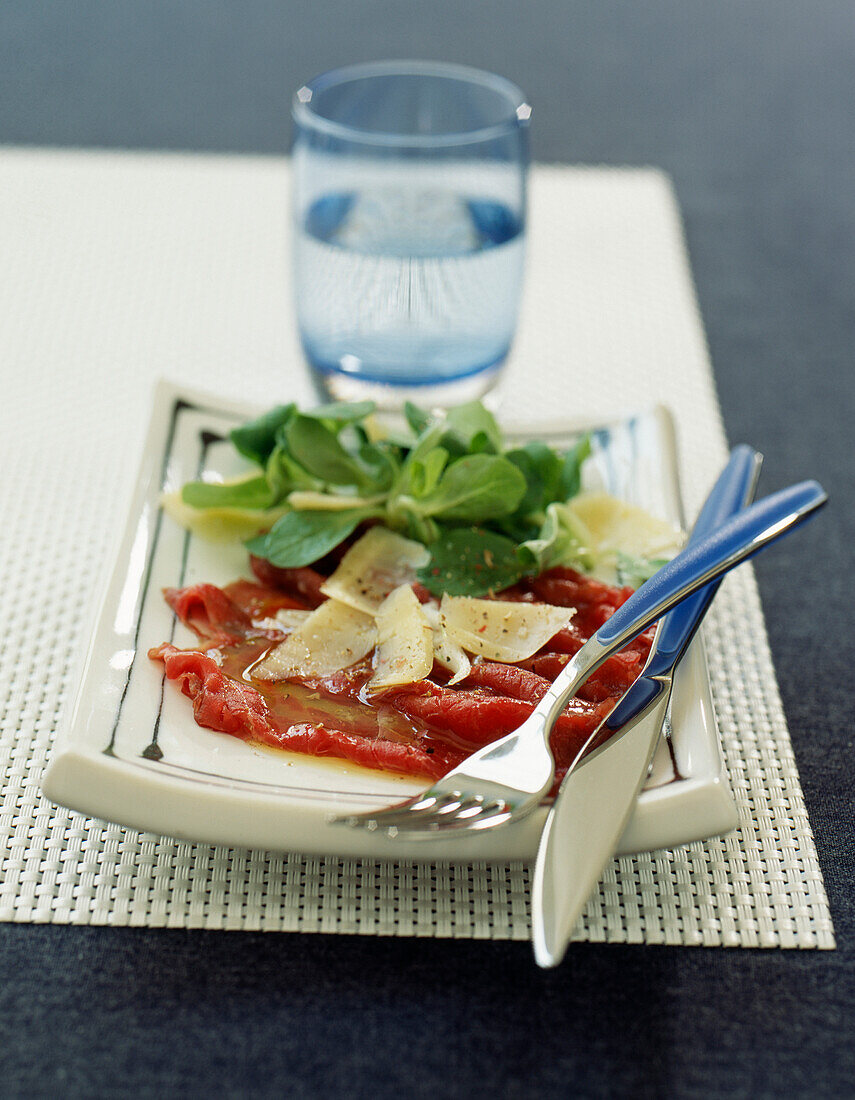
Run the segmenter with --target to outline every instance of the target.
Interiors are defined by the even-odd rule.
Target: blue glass
[[[529,110],[519,89],[501,77],[460,66],[417,62],[391,62],[354,66],[323,75],[300,89],[294,98],[294,281],[298,324],[305,356],[325,392],[336,398],[371,397],[391,408],[410,397],[429,404],[482,396],[493,383],[511,345],[516,323],[523,271]]]

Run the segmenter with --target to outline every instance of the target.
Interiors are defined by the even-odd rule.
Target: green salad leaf
[[[309,474],[321,482],[338,486],[355,485],[361,490],[372,487],[372,480],[369,471],[365,469],[357,454],[350,453],[342,444],[336,431],[327,426],[321,419],[298,414],[290,420],[285,430],[285,438],[290,456]]]
[[[537,537],[520,543],[519,550],[520,557],[529,567],[529,572],[540,572],[558,565],[568,565],[584,571],[590,571],[596,565],[590,534],[584,524],[575,513],[571,502],[553,502],[547,506],[546,514]]]
[[[268,459],[265,468],[265,477],[277,502],[285,500],[292,491],[324,491],[325,483],[319,478],[313,476],[298,463],[288,452],[285,445],[277,445]]]
[[[503,441],[501,431],[493,415],[478,400],[449,409],[445,421],[445,445],[453,452],[459,448],[459,454],[491,453],[496,454],[501,450]]]
[[[565,453],[560,479],[560,490],[558,499],[567,500],[579,494],[581,486],[581,471],[584,461],[590,456],[592,447],[590,435],[585,435],[572,447]]]
[[[267,534],[251,539],[246,545],[250,552],[269,561],[274,565],[284,567],[295,567],[309,565],[328,553],[354,532],[357,526],[371,515],[370,509],[353,509],[346,511],[292,511],[279,518]]]
[[[254,420],[248,422],[230,433],[231,440],[238,452],[257,465],[264,466],[276,446],[279,430],[285,426],[296,410],[296,406],[292,403],[275,407]]]
[[[442,534],[431,546],[431,561],[418,573],[418,579],[434,596],[443,594],[477,596],[503,589],[514,583],[527,571],[517,552],[517,546],[511,539],[489,530],[475,527],[453,529]]]
[[[373,412],[375,407],[374,403],[369,401],[360,402],[335,402],[322,405],[306,411],[303,415],[336,425],[342,425],[358,422],[362,420]]]
[[[430,413],[420,408],[413,403],[408,401],[404,406],[404,414],[408,425],[415,436],[419,436],[429,425],[432,419]]]
[[[523,476],[526,484],[526,491],[516,510],[522,519],[544,511],[548,503],[565,499],[561,485],[565,458],[542,441],[532,441],[524,446],[507,452],[505,458],[516,466]]]
[[[411,509],[421,516],[429,515],[438,519],[480,522],[510,514],[514,511],[525,492],[525,480],[517,468],[507,460],[497,455],[477,454],[460,458],[448,465],[431,491],[412,503]]]
[[[649,559],[628,554],[622,551],[616,551],[616,568],[618,584],[635,588],[639,587],[652,577],[654,573],[664,566],[668,560],[663,558]]]
[[[274,504],[274,495],[266,477],[262,476],[253,476],[239,481],[222,483],[202,482],[191,482],[184,485],[181,492],[181,496],[184,503],[198,509],[215,508],[236,508],[266,510]]]

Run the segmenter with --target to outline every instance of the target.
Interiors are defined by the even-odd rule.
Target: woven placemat
[[[287,162],[269,159],[7,150],[0,154],[0,235],[5,259],[0,271],[2,540],[0,544],[4,637],[0,658],[2,800],[0,804],[0,920],[522,939],[529,935],[529,870],[521,864],[459,866],[316,858],[181,843],[84,818],[44,801],[38,786],[56,732],[69,717],[101,576],[111,563],[111,547],[138,460],[156,376],[264,405],[289,397],[311,399],[291,321],[287,257]],[[612,416],[662,401],[677,414],[686,509],[692,516],[726,456],[725,439],[669,181],[654,170],[534,168],[527,285],[520,333],[502,390],[503,405],[518,419]],[[715,703],[741,826],[728,837],[613,861],[575,932],[580,940],[740,946],[833,947],[833,929],[771,662],[753,573],[745,566],[726,580],[705,628]]]

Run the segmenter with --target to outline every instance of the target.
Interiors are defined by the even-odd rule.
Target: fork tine
[[[506,801],[499,799],[486,800],[480,795],[451,792],[445,795],[424,794],[409,801],[385,809],[333,819],[353,827],[374,831],[384,830],[391,838],[405,832],[413,836],[434,836],[438,833],[467,829],[474,830],[491,827],[512,818],[512,808]]]
[[[389,819],[401,815],[425,815],[437,812],[438,807],[442,806],[448,796],[434,794],[426,791],[421,795],[403,802],[394,804],[386,808],[368,812],[358,816],[365,817]]]
[[[380,812],[374,816],[377,826],[395,830],[394,835],[403,832],[414,835],[434,835],[438,832],[447,832],[455,830],[485,828],[489,825],[500,823],[500,818],[510,817],[510,807],[506,802],[499,800],[486,801],[480,796],[471,794],[450,804],[438,811],[418,814]]]
[[[357,816],[359,821],[375,820],[379,827],[411,823],[415,826],[423,827],[425,823],[437,819],[442,815],[451,813],[458,809],[461,804],[460,797],[450,793],[437,797],[432,797],[428,804],[422,805],[424,798],[413,804],[406,803]]]
[[[437,808],[452,800],[454,796],[427,791],[415,797],[385,808],[337,817],[333,815],[332,820],[346,824],[352,827],[360,827],[374,829],[397,823],[397,819],[407,819],[411,817],[421,820],[437,812]]]
[[[511,819],[512,815],[510,807],[506,804],[500,804],[486,811],[482,811],[470,817],[461,817],[455,813],[446,820],[439,818],[423,819],[416,821],[399,820],[388,828],[390,835],[406,834],[409,838],[432,837],[439,835],[449,835],[459,831],[476,831],[493,827]]]
[[[490,828],[504,823],[511,820],[513,816],[513,809],[506,803],[502,803],[491,810],[484,813],[475,820],[469,823],[469,827],[474,831],[476,830]]]

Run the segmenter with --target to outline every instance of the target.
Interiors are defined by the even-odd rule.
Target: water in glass
[[[506,356],[515,326],[522,270],[523,231],[519,216],[503,202],[436,189],[417,191],[390,185],[360,192],[326,193],[311,203],[299,227],[296,259],[300,276],[297,292],[303,344],[308,361],[317,371],[358,375],[367,381],[413,386],[441,383],[495,368]]]

